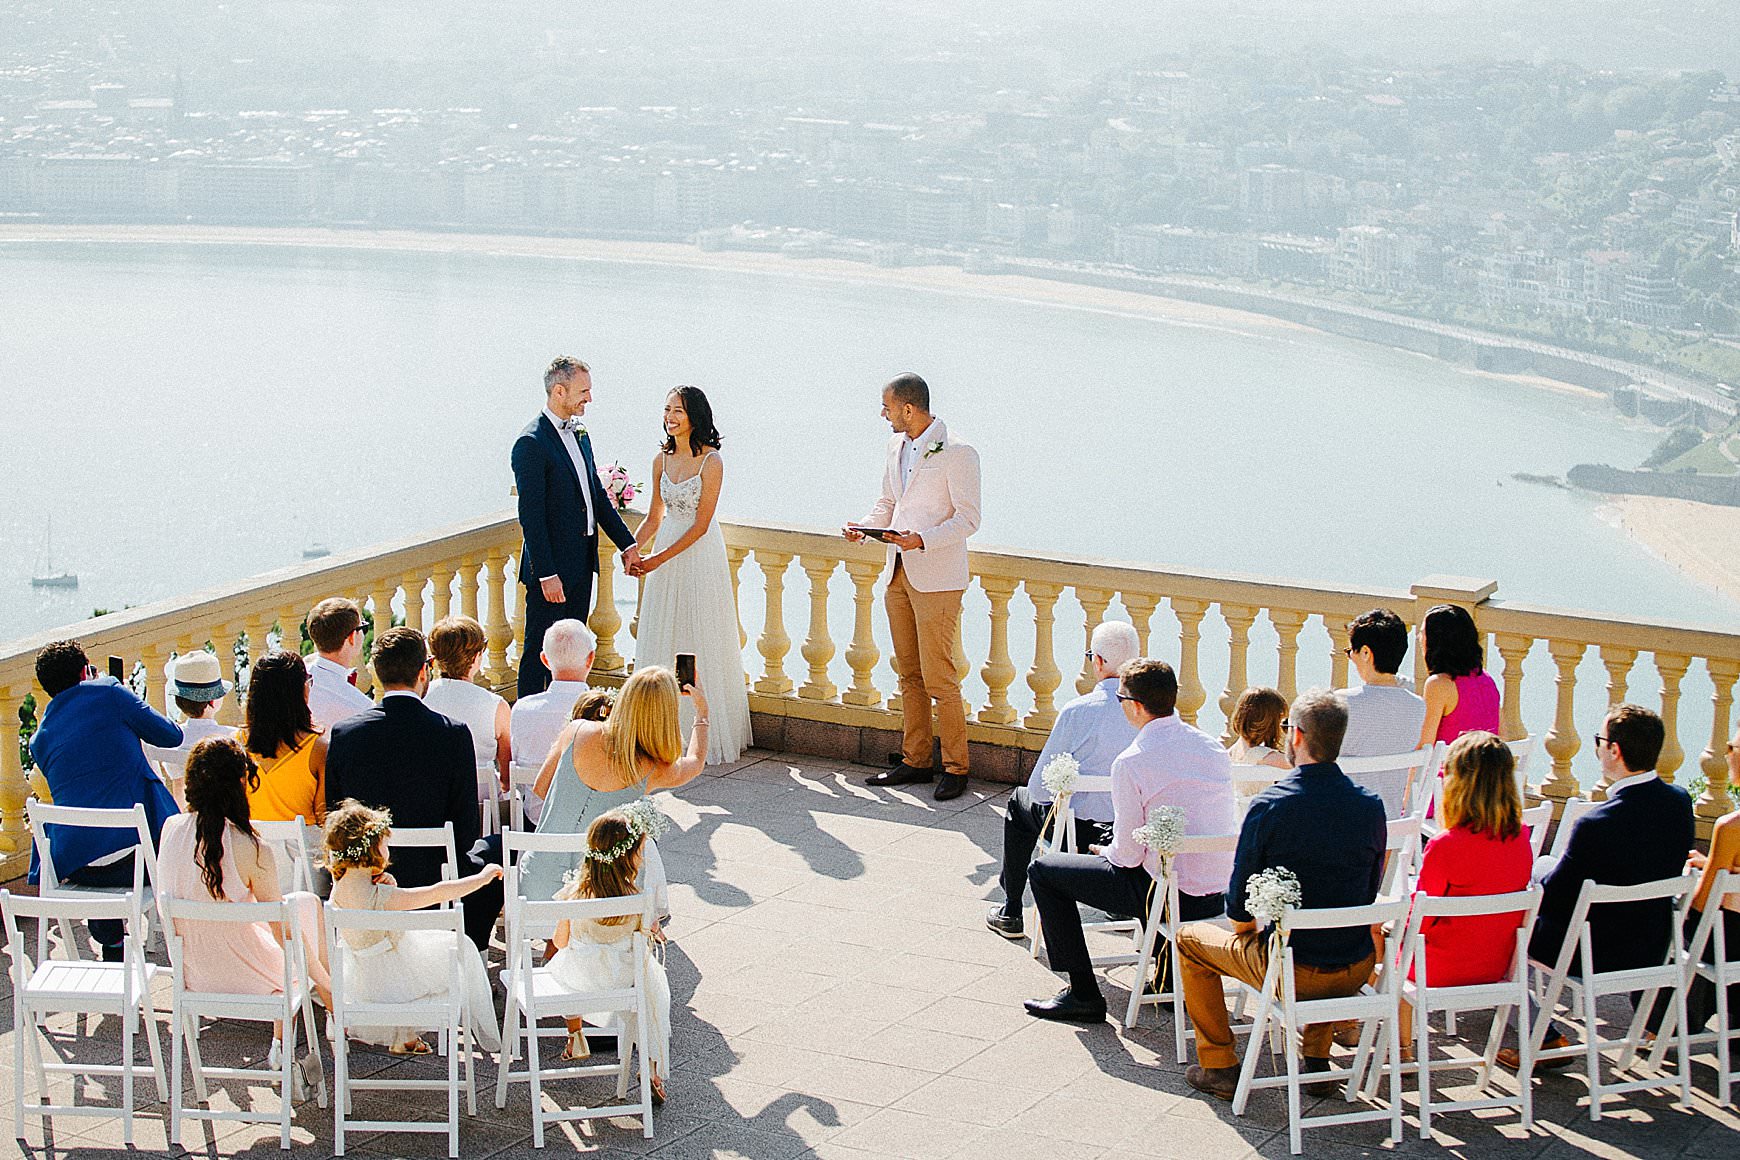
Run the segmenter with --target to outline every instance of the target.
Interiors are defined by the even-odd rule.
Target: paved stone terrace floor
[[[551,1130],[546,1152],[703,1157],[960,1160],[1282,1157],[1288,1155],[1284,1097],[1259,1092],[1245,1117],[1188,1089],[1173,1058],[1169,1017],[1148,1012],[1136,1032],[1046,1024],[1024,1015],[1020,1000],[1053,992],[1058,982],[1026,949],[986,932],[981,917],[997,890],[1005,787],[976,782],[963,798],[940,806],[921,792],[868,790],[863,766],[756,752],[665,797],[677,825],[661,844],[672,885],[673,1076],[651,1142],[629,1121],[595,1121]],[[1424,1144],[1412,1116],[1399,1153],[1464,1157],[1740,1157],[1740,1116],[1711,1099],[1713,1068],[1698,1064],[1694,1109],[1682,1112],[1669,1094],[1634,1096],[1602,1124],[1588,1122],[1585,1082],[1575,1072],[1549,1075],[1536,1086],[1537,1128],[1525,1134],[1511,1113],[1461,1113],[1434,1121],[1439,1139]],[[479,1117],[462,1122],[461,1155],[470,1158],[532,1155],[527,1089],[516,1084],[506,1110],[493,1107],[493,1068],[481,1068]],[[123,1156],[118,1121],[63,1118],[47,1127],[27,1120],[26,1141],[0,1145],[32,1158]],[[278,1156],[276,1125],[188,1125],[184,1141],[199,1157]],[[1308,1131],[1307,1155],[1342,1158],[1388,1151],[1382,1124]],[[268,1035],[261,1025],[217,1024],[203,1038],[212,1064],[263,1057]],[[445,1155],[445,1136],[386,1135],[350,1136],[350,1153],[362,1157]],[[331,1156],[332,1116],[310,1100],[297,1110],[295,1156]],[[92,1040],[66,1035],[59,1046],[67,1058],[110,1063],[119,1057],[118,1033],[109,1021]],[[168,1155],[166,1108],[148,1104],[136,1122],[138,1154]],[[438,1075],[439,1062],[357,1053],[358,1071]],[[14,1084],[10,994],[0,1026],[0,1082],[9,1112]],[[610,1084],[596,1079],[563,1090],[565,1100],[603,1102]],[[438,1095],[391,1096],[401,1114],[417,1100],[439,1115]],[[358,1114],[385,1115],[384,1096],[358,1096]],[[1466,1042],[1483,1043],[1484,1021],[1464,1018]],[[1115,1010],[1126,992],[1107,987]]]

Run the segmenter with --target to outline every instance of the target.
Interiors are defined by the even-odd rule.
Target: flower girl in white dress
[[[715,518],[725,467],[718,451],[721,442],[706,395],[696,386],[679,386],[668,394],[664,410],[665,442],[652,467],[656,478],[650,510],[635,536],[643,558],[633,573],[643,578],[635,657],[637,669],[657,665],[674,668],[677,653],[695,654],[699,683],[712,698],[707,764],[734,762],[750,742],[750,722],[737,615],[724,538]],[[680,707],[680,729],[686,733],[691,726],[695,708],[685,697]]]
[[[634,982],[634,933],[644,930],[656,944],[664,938],[655,918],[648,929],[641,914],[558,924],[551,941],[557,950],[546,966],[553,978],[572,992],[628,989]],[[588,850],[580,867],[566,878],[556,900],[619,898],[634,895],[649,829],[637,819],[636,808],[645,802],[601,814],[588,829]],[[665,966],[655,955],[648,953],[641,981],[646,998],[648,1025],[646,1029],[653,1095],[658,1104],[665,1100],[665,1078],[669,1073],[671,996]],[[585,1059],[591,1053],[583,1034],[584,1016],[568,1020],[569,1038],[563,1060]]]
[[[344,930],[339,948],[347,997],[356,1002],[407,1003],[450,991],[450,966],[456,953],[470,1014],[470,1026],[478,1044],[491,1052],[501,1047],[492,992],[481,955],[470,939],[449,932],[422,930],[398,932]],[[387,872],[391,815],[348,799],[326,819],[325,846],[333,884],[328,905],[344,909],[391,911],[419,910],[462,898],[502,875],[502,867],[493,864],[468,877],[418,888],[399,888]],[[393,1055],[423,1055],[432,1052],[418,1028],[350,1028],[351,1039],[386,1044]]]

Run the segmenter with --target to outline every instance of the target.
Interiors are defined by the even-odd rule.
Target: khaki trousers
[[[1260,988],[1269,966],[1269,938],[1265,932],[1236,933],[1210,923],[1191,923],[1180,928],[1177,939],[1181,960],[1181,976],[1186,1006],[1195,1031],[1198,1063],[1205,1068],[1229,1068],[1239,1063],[1224,996],[1222,977],[1230,977]],[[1295,976],[1296,995],[1301,1001],[1354,995],[1369,979],[1376,960],[1374,954],[1357,963],[1331,968],[1297,966]],[[1329,1058],[1334,1024],[1311,1025],[1302,1030],[1302,1055],[1309,1058]]]
[[[960,618],[963,590],[920,592],[911,587],[899,559],[885,593],[885,606],[894,646],[894,667],[898,676],[903,713],[903,761],[918,769],[931,769],[934,736],[940,732],[943,768],[946,773],[966,776],[969,768],[965,708],[960,689],[961,675],[955,663],[954,646]],[[933,733],[932,701],[936,709],[937,727]]]

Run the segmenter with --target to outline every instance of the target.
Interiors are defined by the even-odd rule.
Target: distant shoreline
[[[1639,545],[1692,580],[1740,604],[1740,507],[1729,507],[1673,498],[1638,495],[1606,496],[1601,509]]]
[[[795,258],[763,251],[702,250],[690,244],[563,237],[301,227],[0,224],[0,246],[8,242],[86,242],[152,244],[272,246],[543,258],[698,269],[883,286],[1047,306],[1252,335],[1311,334],[1346,337],[1267,314],[1159,295],[1021,275],[969,273],[950,265],[883,267],[836,258]],[[1507,374],[1447,363],[1466,373],[1577,398],[1603,399],[1601,391],[1533,374]]]

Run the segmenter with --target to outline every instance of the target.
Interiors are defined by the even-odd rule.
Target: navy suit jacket
[[[92,808],[127,808],[143,803],[154,842],[165,819],[179,812],[174,800],[145,757],[140,742],[166,748],[182,744],[182,730],[112,678],[105,676],[68,688],[49,700],[30,743],[32,757],[48,783],[55,805]],[[55,871],[61,879],[98,859],[138,844],[128,831],[52,825],[47,830]],[[30,881],[35,881],[38,869],[33,845]]]
[[[589,437],[581,434],[578,445],[587,468],[585,481],[576,477],[572,460],[556,427],[541,413],[517,438],[511,454],[523,539],[518,576],[529,589],[536,589],[542,577],[560,576],[571,603],[579,593],[591,591],[590,577],[598,568],[597,536],[586,532],[586,504],[580,488],[590,488],[596,524],[623,551],[635,542],[597,475]]]
[[[451,820],[462,869],[467,853],[480,836],[476,760],[468,727],[428,708],[419,697],[388,695],[376,706],[332,726],[326,765],[326,796],[329,811],[348,797],[392,813],[394,827],[439,827]],[[445,855],[436,849],[413,848],[396,851],[389,868],[400,886],[411,887],[439,882]]]
[[[1695,838],[1692,800],[1685,790],[1657,779],[1625,788],[1591,810],[1576,822],[1561,862],[1542,880],[1543,898],[1529,947],[1530,956],[1549,964],[1557,961],[1583,882],[1591,880],[1604,885],[1631,885],[1680,876]],[[1662,964],[1673,930],[1674,910],[1670,899],[1604,904],[1592,908],[1589,917],[1596,971],[1622,970]],[[1582,965],[1574,958],[1572,967],[1580,973]]]

